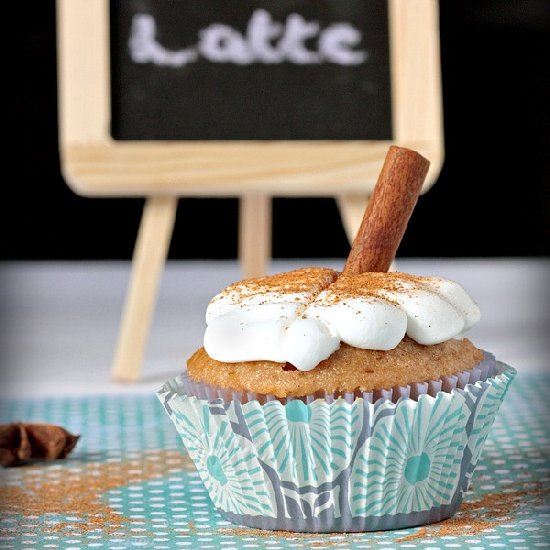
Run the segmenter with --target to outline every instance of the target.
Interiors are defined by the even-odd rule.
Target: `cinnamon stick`
[[[366,208],[362,222],[354,241],[343,271],[346,274],[357,274],[365,272],[383,272],[388,271],[404,234],[409,220],[416,203],[429,168],[429,161],[415,151],[397,146],[390,146],[374,190]]]

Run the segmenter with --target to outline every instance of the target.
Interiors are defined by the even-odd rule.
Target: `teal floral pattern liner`
[[[351,398],[294,400],[288,402],[209,398],[188,394],[184,377],[179,377],[166,383],[158,395],[193,461],[211,500],[221,515],[233,524],[263,529],[303,532],[353,532],[389,530],[429,524],[452,516],[457,510],[468,487],[485,441],[516,371],[487,354],[485,362],[492,367],[490,378],[455,385],[453,390],[421,394],[415,399],[402,397],[393,402],[388,399]]]

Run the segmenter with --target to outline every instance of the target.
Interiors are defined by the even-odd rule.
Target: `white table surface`
[[[184,368],[186,359],[202,342],[205,309],[210,298],[226,285],[241,278],[239,263],[235,261],[172,261],[167,264],[162,280],[143,365],[142,377],[138,383],[118,383],[111,380],[111,365],[130,273],[130,262],[6,262],[0,265],[1,328],[0,333],[0,397],[13,397],[105,393],[152,392],[165,380],[178,374]],[[501,360],[517,368],[519,372],[550,371],[549,353],[550,349],[550,259],[446,260],[418,260],[402,259],[397,262],[397,269],[421,275],[438,275],[460,282],[481,307],[482,321],[467,334],[477,346],[493,352]],[[277,272],[309,265],[323,265],[339,269],[343,268],[344,259],[314,261],[309,260],[273,261],[270,271]]]

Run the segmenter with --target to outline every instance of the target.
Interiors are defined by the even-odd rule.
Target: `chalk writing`
[[[241,65],[248,65],[254,63],[271,64],[290,63],[300,65],[312,65],[324,63],[331,63],[341,65],[360,65],[368,59],[368,51],[358,49],[363,39],[363,32],[348,22],[336,22],[322,28],[318,21],[309,21],[297,13],[290,13],[283,24],[274,20],[269,12],[257,8],[251,15],[244,34],[228,24],[214,23],[198,31],[198,40],[196,44],[179,50],[169,50],[156,40],[156,20],[150,14],[137,14],[133,17],[130,36],[128,44],[132,61],[141,64],[150,63],[161,66],[180,67],[203,59],[212,63],[231,63]]]

